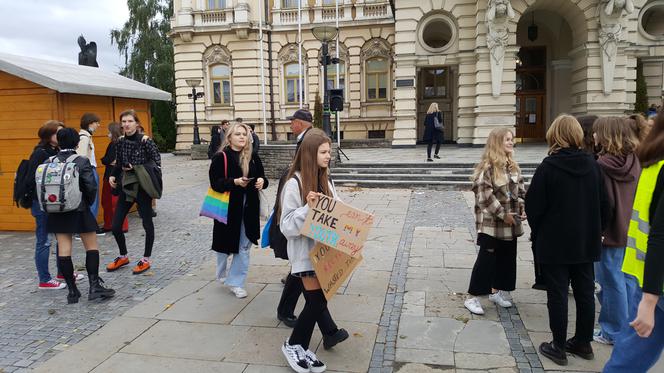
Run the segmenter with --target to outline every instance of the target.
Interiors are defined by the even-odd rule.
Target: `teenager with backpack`
[[[142,221],[145,232],[145,245],[143,257],[132,270],[133,274],[140,274],[151,268],[151,255],[155,236],[154,231],[152,202],[153,198],[160,198],[162,189],[161,178],[161,160],[159,151],[153,140],[149,138],[143,141],[144,137],[142,133],[138,131],[140,121],[135,111],[131,109],[120,113],[120,119],[125,136],[118,141],[116,163],[112,174],[109,178],[109,185],[119,190],[119,198],[112,224],[112,231],[121,254],[115,260],[107,265],[107,271],[114,271],[128,264],[129,260],[125,237],[122,226],[123,222],[134,203],[138,204],[138,211]]]
[[[57,132],[57,141],[60,147],[60,151],[38,167],[35,173],[37,193],[40,207],[48,213],[47,226],[47,232],[55,234],[59,245],[58,262],[69,290],[67,300],[69,304],[77,303],[81,295],[77,288],[71,256],[73,234],[79,233],[86,251],[86,269],[88,274],[90,287],[88,299],[93,300],[99,298],[106,299],[114,296],[115,291],[103,286],[103,280],[98,276],[99,262],[99,254],[96,235],[97,223],[90,210],[90,206],[95,200],[97,193],[97,184],[93,175],[93,169],[88,158],[76,155],[76,148],[80,140],[77,132],[70,128],[64,128]]]

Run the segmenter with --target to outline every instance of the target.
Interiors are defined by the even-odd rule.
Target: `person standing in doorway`
[[[473,191],[475,195],[475,205],[474,209],[477,232],[477,243],[480,248],[472,271],[468,293],[472,296],[463,303],[472,314],[484,315],[484,311],[477,297],[489,294],[490,301],[504,308],[512,307],[512,303],[507,299],[509,292],[515,290],[516,280],[517,237],[523,235],[524,206],[525,188],[520,169],[513,157],[513,134],[508,128],[493,129],[487,140],[482,158],[476,167],[474,173]]]
[[[93,169],[94,177],[97,184],[97,189],[99,189],[99,176],[97,172],[97,163],[95,153],[95,146],[92,138],[93,134],[100,126],[100,120],[99,116],[93,113],[84,113],[80,120],[80,127],[79,136],[82,138],[76,150],[78,154],[88,158]],[[99,197],[98,195],[90,207],[95,220],[98,215],[99,205]],[[103,236],[105,233],[103,229],[98,227],[95,234]]]
[[[593,263],[599,261],[602,246],[601,235],[607,224],[608,203],[601,170],[593,155],[583,149],[584,134],[580,124],[573,116],[562,115],[554,120],[546,134],[546,139],[549,146],[549,156],[545,158],[535,172],[526,196],[525,209],[535,242],[536,258],[541,267],[547,290],[547,304],[550,328],[553,335],[553,341],[540,344],[539,351],[558,365],[567,365],[567,352],[589,360],[594,358],[592,346],[595,310]],[[576,305],[576,330],[574,336],[567,341],[568,309],[568,292],[570,280]]]
[[[431,153],[434,141],[436,144],[434,158],[440,159],[439,154],[440,147],[443,141],[443,118],[437,103],[432,103],[429,107],[424,121],[425,131],[423,140],[428,143],[427,148],[427,162],[432,162]]]

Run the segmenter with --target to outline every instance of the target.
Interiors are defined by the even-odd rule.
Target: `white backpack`
[[[61,213],[76,210],[79,206],[82,200],[82,193],[79,186],[79,170],[77,165],[73,161],[80,155],[74,154],[66,158],[65,162],[60,161],[56,156],[51,157],[44,163],[39,165],[35,173],[36,189],[39,203],[42,211],[49,213]]]

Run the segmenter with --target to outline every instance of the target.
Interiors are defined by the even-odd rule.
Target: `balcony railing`
[[[198,11],[194,12],[195,24],[199,26],[219,26],[228,25],[233,23],[233,8],[225,8],[223,9],[208,10],[202,11]]]

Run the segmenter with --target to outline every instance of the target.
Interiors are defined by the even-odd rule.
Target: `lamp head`
[[[312,28],[312,32],[316,39],[322,42],[328,42],[335,39],[337,35],[338,31],[335,27],[327,25],[323,25]]]
[[[194,88],[200,85],[201,79],[186,79],[186,84],[191,87]]]

